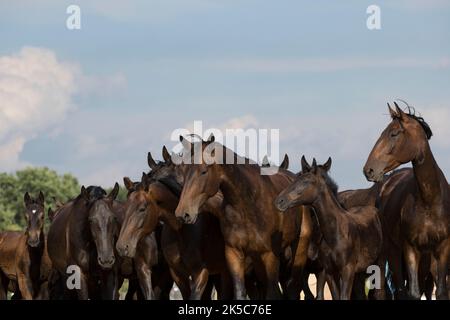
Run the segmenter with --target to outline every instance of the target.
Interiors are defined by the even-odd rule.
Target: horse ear
[[[38,200],[41,205],[44,205],[45,201],[45,198],[43,193],[42,192],[41,190],[39,193]]]
[[[324,169],[328,172],[330,169],[332,164],[332,160],[331,157],[329,157],[326,163],[323,165]]]
[[[153,170],[154,169],[158,166],[157,165],[151,154],[151,152],[148,152],[147,160],[148,162],[149,167]]]
[[[310,171],[311,169],[311,167],[306,160],[305,156],[303,155],[301,159],[301,164],[302,172],[305,173]]]
[[[184,149],[189,150],[191,150],[191,146],[192,146],[191,142],[187,141],[187,139],[180,135],[180,139],[179,137],[181,143],[182,143]]]
[[[312,167],[313,172],[314,174],[317,173],[317,162],[315,158],[313,158]]]
[[[55,214],[55,213],[51,208],[50,206],[48,209],[48,217],[50,221],[53,221]]]
[[[149,184],[149,178],[148,176],[144,171],[141,178],[141,184],[144,188],[148,188],[147,187]]]
[[[119,191],[119,184],[116,182],[113,189],[112,190],[108,196],[111,200],[115,200],[117,198]]]
[[[81,192],[80,193],[82,197],[86,200],[89,200],[89,195],[85,187],[84,188],[84,184],[81,188]]]
[[[26,207],[27,207],[32,203],[32,199],[28,192],[26,192],[24,196],[24,202]]]
[[[213,133],[211,133],[206,142],[209,143],[211,143],[215,141],[215,135],[214,137]]]
[[[404,111],[400,108],[396,102],[394,100],[394,104],[396,108],[398,115],[399,116],[401,120],[405,120],[406,119],[406,115]]]
[[[167,146],[163,146],[162,151],[162,155],[164,160],[167,164],[171,164],[172,161],[171,156],[168,151],[166,147]]]
[[[289,166],[289,158],[287,154],[285,154],[284,158],[281,164],[280,163],[280,168],[287,170]]]
[[[266,154],[263,158],[262,163],[262,167],[270,167],[270,163]]]
[[[387,103],[387,104],[391,118],[394,119],[398,117],[397,113],[392,109],[389,103]]]
[[[124,185],[128,191],[131,191],[133,189],[134,185],[133,183],[129,177],[125,177],[123,178],[124,184]]]

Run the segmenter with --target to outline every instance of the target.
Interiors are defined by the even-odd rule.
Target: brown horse
[[[33,199],[27,192],[24,197],[26,212],[27,227],[25,232],[4,232],[0,234],[0,299],[5,299],[10,282],[17,282],[21,297],[28,300],[39,298],[45,298],[45,289],[44,284],[47,279],[50,268],[50,262],[46,250],[46,245],[45,236],[43,231],[44,223],[44,196],[41,191],[37,199]]]
[[[201,150],[194,154],[193,163],[189,165],[185,177],[185,182],[176,213],[185,223],[192,224],[196,221],[203,205],[220,191],[222,192],[225,206],[218,216],[225,241],[225,255],[233,280],[235,299],[246,299],[245,272],[246,257],[250,257],[258,278],[265,287],[265,297],[269,299],[281,298],[278,282],[280,277],[280,259],[282,269],[290,272],[287,261],[294,261],[292,265],[297,270],[295,276],[291,276],[290,282],[301,281],[303,268],[306,262],[311,228],[309,216],[304,214],[304,210],[290,210],[284,215],[274,207],[273,201],[280,191],[286,187],[294,178],[294,174],[281,168],[275,175],[261,175],[261,167],[247,159],[242,158],[229,149],[215,142],[213,137],[207,141],[192,144],[180,136],[187,155],[192,155],[191,150]],[[235,165],[225,164],[223,156],[231,155]],[[299,299],[299,288],[294,291],[293,297]]]
[[[339,278],[339,291],[340,299],[347,300],[351,297],[355,275],[366,273],[367,267],[378,261],[381,252],[382,238],[381,222],[378,217],[377,208],[369,206],[352,208],[348,210],[343,209],[337,199],[335,194],[327,182],[329,178],[327,172],[331,164],[331,157],[323,167],[318,166],[314,158],[311,172],[300,174],[297,180],[282,192],[275,201],[277,208],[283,211],[296,206],[303,205],[312,206],[317,216],[322,234],[326,243],[331,250],[329,257],[333,265],[333,270],[326,270],[330,274],[336,274]],[[380,269],[384,270],[384,264],[380,264]]]
[[[141,298],[140,292],[142,294],[142,298],[147,300],[160,299],[168,299],[173,282],[166,278],[171,276],[163,272],[163,264],[158,255],[158,246],[155,234],[151,233],[141,238],[136,247],[136,251],[132,258],[120,255],[121,259],[119,259],[120,267],[120,274],[122,278],[128,278],[130,285],[126,296],[126,300],[132,299],[135,292],[137,297]],[[127,204],[118,201],[114,201],[113,208],[117,218],[119,230],[122,228],[126,216]],[[136,284],[136,288],[132,287]],[[152,272],[155,269],[155,273]]]
[[[395,227],[390,236],[394,238],[394,243],[398,248],[397,257],[390,257],[389,264],[394,268],[393,272],[401,273],[399,260],[403,252],[408,272],[409,295],[413,298],[419,299],[421,295],[419,285],[419,267],[421,258],[424,254],[431,253],[432,259],[436,261],[436,295],[438,299],[449,299],[446,281],[448,270],[448,265],[450,250],[450,195],[447,180],[435,160],[428,141],[432,135],[431,129],[423,118],[416,116],[410,107],[407,114],[395,102],[396,112],[388,105],[392,121],[383,132],[371,152],[364,168],[364,173],[369,181],[379,181],[385,173],[390,171],[405,163],[412,162],[414,175],[398,184],[395,190],[390,194],[391,202],[384,205],[382,214],[395,223],[389,223]]]
[[[178,197],[181,187],[176,187],[177,181],[170,181],[168,175],[164,174],[165,178],[160,182],[150,177],[156,174],[160,177],[166,166],[163,162],[157,165],[149,153],[149,164],[152,169],[148,176],[144,173],[140,184],[137,185],[125,177],[124,182],[129,192],[126,217],[116,246],[120,254],[127,256],[133,256],[137,244],[142,237],[153,232],[160,221],[164,223],[162,231],[161,244],[164,256],[170,268],[172,276],[185,299],[196,299],[207,298],[204,294],[211,274],[220,276],[220,283],[216,284],[218,288],[219,299],[229,299],[231,290],[227,289],[229,281],[229,275],[224,263],[224,245],[219,226],[215,217],[210,214],[204,213],[195,226],[182,226],[175,217],[174,212],[178,202]],[[192,286],[190,282],[190,276],[192,280]]]
[[[117,299],[118,269],[115,263],[114,245],[118,232],[118,226],[117,219],[113,210],[113,204],[119,190],[117,182],[109,195],[100,187],[91,186],[86,189],[83,185],[79,196],[62,207],[53,219],[48,235],[48,251],[53,268],[65,286],[68,275],[68,266],[75,266],[79,268],[79,274],[80,288],[75,288],[78,299],[83,300],[90,298]],[[65,288],[65,293],[70,292]]]
[[[200,219],[206,221],[191,226],[183,225],[181,228],[189,231],[193,236],[185,235],[185,243],[189,243],[190,251],[202,251],[207,254],[204,249],[208,244],[204,239],[212,237],[206,235],[210,233],[220,237],[220,243],[224,242],[217,217],[223,215],[224,208],[224,204],[223,194],[219,191],[216,195],[207,200],[201,209],[202,213]],[[152,180],[161,182],[169,188],[173,193],[177,195],[177,202],[184,184],[184,178],[189,166],[185,164],[176,164],[172,161],[172,157],[163,145],[162,153],[164,161],[156,162],[149,151],[148,156],[148,164],[151,169],[148,175]],[[261,284],[256,278],[250,259],[247,259],[245,265],[245,280],[248,294],[251,299],[261,299]],[[211,279],[217,290],[219,290],[221,298],[226,299],[230,298],[229,287],[229,274],[226,264],[222,262],[221,265],[223,276],[215,276]],[[197,254],[185,255],[185,259],[193,260],[198,262],[192,262],[184,263],[179,259],[168,258],[174,261],[171,263],[178,266],[172,270],[181,270],[185,268],[183,265],[200,265],[203,263],[196,258],[202,256]],[[220,261],[224,260],[223,246],[219,246],[212,251],[222,253]],[[282,164],[287,168],[288,164],[288,158],[286,154]],[[191,272],[184,272],[184,276],[177,275],[180,279],[187,278]],[[202,295],[205,297],[209,294],[206,292]],[[209,287],[211,281],[207,282]],[[173,254],[174,257],[180,254]],[[203,273],[204,278],[207,273]],[[200,277],[197,281],[201,281]],[[180,280],[185,282],[188,280]]]

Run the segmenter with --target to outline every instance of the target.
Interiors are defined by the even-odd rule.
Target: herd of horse
[[[98,186],[82,187],[79,195],[66,203],[57,203],[55,210],[47,210],[51,222],[48,233],[44,234],[44,195],[33,198],[27,192],[24,197],[27,227],[24,232],[0,232],[0,299],[6,299],[9,290],[15,299],[118,299],[123,280],[128,279],[128,289],[125,299],[169,299],[171,290],[175,282],[184,299],[210,300],[215,289],[217,299],[298,299],[303,291],[305,299],[324,299],[324,288],[327,283],[333,299],[419,299],[424,295],[431,300],[434,290],[436,299],[449,299],[450,209],[450,188],[431,151],[429,143],[432,133],[427,123],[410,108],[403,110],[395,103],[395,108],[388,106],[392,120],[382,133],[370,154],[363,170],[367,180],[374,182],[371,188],[338,192],[338,186],[329,175],[333,159],[319,165],[315,159],[310,163],[302,156],[300,173],[288,171],[289,161],[286,155],[275,175],[261,175],[262,166],[233,152],[210,137],[206,140],[192,141],[180,136],[184,150],[178,155],[170,154],[164,145],[162,152],[163,161],[156,161],[148,154],[149,171],[142,174],[141,181],[123,180],[128,193],[125,203],[116,200],[119,190],[117,182],[109,194]],[[381,268],[379,286],[367,291],[368,268],[375,265]],[[68,268],[76,266],[79,285],[73,288],[68,285],[71,275]],[[218,159],[232,153],[236,164],[227,164],[223,161],[207,161],[206,156]],[[312,273],[318,278],[316,296],[308,287],[308,278]],[[412,168],[397,168],[405,163],[412,163]],[[192,161],[174,161],[175,156]]]

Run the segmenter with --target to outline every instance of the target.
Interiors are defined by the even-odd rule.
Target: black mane
[[[430,127],[424,119],[424,118],[419,115],[416,114],[416,111],[414,107],[409,105],[406,101],[401,100],[397,100],[405,104],[407,108],[406,115],[411,118],[417,121],[421,126],[425,132],[428,140],[430,140],[433,135],[432,131]]]
[[[101,199],[107,195],[106,191],[102,188],[98,186],[90,186],[86,188],[86,190],[89,196],[90,200],[97,200]]]

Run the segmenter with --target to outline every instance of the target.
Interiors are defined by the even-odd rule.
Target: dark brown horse
[[[185,177],[185,182],[176,213],[185,223],[192,224],[196,221],[203,205],[220,191],[222,192],[225,206],[218,217],[225,242],[225,255],[233,280],[235,299],[246,299],[245,272],[246,257],[251,258],[253,266],[259,279],[265,286],[265,297],[269,299],[281,298],[278,282],[280,277],[280,259],[282,269],[291,274],[291,268],[286,266],[288,260],[298,272],[289,280],[298,282],[302,277],[302,270],[306,262],[310,235],[310,220],[308,214],[303,214],[304,210],[290,210],[284,215],[274,207],[273,201],[280,191],[286,187],[294,178],[294,174],[281,168],[275,175],[261,175],[261,167],[247,159],[241,158],[232,151],[215,142],[213,137],[207,141],[192,144],[180,136],[187,155],[192,155],[192,150],[201,150],[194,154],[193,164],[189,164]],[[224,164],[226,155],[231,155],[234,165]],[[294,298],[299,299],[299,289],[293,291]],[[301,226],[304,221],[305,227]]]
[[[393,240],[390,245],[398,248],[396,254],[389,257],[389,263],[395,273],[400,274],[401,257],[404,256],[408,272],[409,294],[412,298],[419,299],[421,294],[419,286],[419,267],[422,256],[430,252],[432,259],[436,261],[436,282],[437,288],[436,295],[438,299],[449,299],[446,281],[448,270],[448,265],[450,250],[450,195],[447,180],[435,160],[428,141],[432,135],[431,129],[423,119],[415,115],[410,107],[407,114],[395,103],[396,107],[395,111],[389,107],[392,121],[382,133],[371,152],[364,168],[364,173],[369,181],[379,181],[385,173],[390,171],[405,163],[412,162],[414,175],[398,184],[384,205],[381,212],[392,227],[390,236]]]
[[[117,182],[109,195],[100,187],[91,186],[87,188],[82,187],[80,195],[60,208],[53,220],[48,235],[48,251],[54,270],[58,275],[65,287],[68,276],[68,266],[74,266],[79,268],[80,288],[75,288],[78,299],[83,300],[90,298],[116,299],[118,291],[118,271],[114,249],[115,240],[119,232],[117,219],[113,209],[114,200],[118,194],[119,188]],[[65,288],[66,293],[70,291]]]
[[[336,274],[339,278],[339,291],[340,299],[345,300],[350,299],[356,274],[364,274],[369,266],[379,261],[382,245],[382,234],[381,225],[376,208],[370,206],[353,208],[348,210],[343,209],[337,199],[336,195],[327,182],[329,178],[327,172],[331,164],[331,158],[325,165],[320,168],[314,159],[311,172],[303,173],[287,188],[278,196],[275,202],[278,209],[284,211],[295,206],[304,205],[312,206],[317,216],[324,240],[331,250],[329,258],[333,265],[333,270],[327,270],[327,274]],[[384,270],[383,262],[379,268]]]
[[[44,286],[47,279],[50,268],[50,262],[47,254],[45,236],[43,231],[45,214],[44,209],[44,196],[41,191],[37,199],[32,199],[27,191],[24,197],[26,212],[27,227],[25,232],[4,232],[0,234],[0,299],[5,299],[10,282],[16,282],[22,298],[29,300],[39,298],[46,298],[45,293],[46,289]]]
[[[147,300],[160,299],[169,299],[169,295],[173,284],[168,273],[168,268],[164,268],[165,264],[158,255],[158,243],[154,232],[141,238],[136,247],[136,251],[132,258],[120,255],[120,274],[122,278],[127,278],[130,283],[126,298],[128,300],[133,298],[134,293],[137,293],[137,299],[143,298]],[[114,201],[113,209],[117,217],[120,231],[125,220],[127,207],[126,203]]]
[[[198,260],[204,254],[209,255],[204,249],[208,244],[207,239],[212,237],[207,234],[213,234],[220,237],[219,244],[224,242],[217,217],[223,215],[224,208],[223,201],[224,203],[223,194],[219,191],[216,195],[210,198],[201,209],[202,213],[199,218],[203,221],[190,226],[185,224],[181,228],[185,230],[184,242],[189,244],[189,251],[195,251],[204,252],[201,254],[183,255],[185,259],[194,261],[186,263],[179,259],[168,258],[174,266],[172,270],[181,270],[186,269],[185,265],[195,265],[199,266],[205,263]],[[148,175],[154,181],[159,181],[168,187],[173,193],[177,195],[177,202],[184,184],[184,178],[190,166],[182,163],[176,164],[172,161],[172,157],[164,145],[162,152],[164,161],[156,162],[149,151],[148,156],[148,163],[151,170]],[[219,297],[225,299],[230,298],[230,292],[229,276],[224,259],[223,246],[219,246],[212,251],[221,253],[221,272],[225,276],[214,276],[208,283],[208,288],[213,284],[219,292]],[[262,299],[261,285],[255,275],[250,259],[246,259],[245,278],[248,295],[252,299]],[[186,271],[181,275],[177,275],[181,282],[187,282],[187,280],[181,280],[189,277],[192,271]],[[286,155],[283,161],[283,166],[288,166],[288,159]],[[208,292],[204,291],[203,298],[208,297]],[[179,254],[174,254],[172,249],[172,256],[182,256]],[[197,281],[205,283],[200,277]],[[212,259],[204,257],[203,261]],[[203,273],[204,280],[207,273]],[[165,233],[166,237],[171,233]],[[192,236],[186,233],[192,233]]]
[[[218,223],[213,215],[204,213],[195,226],[182,226],[175,217],[174,211],[178,203],[178,197],[181,190],[176,180],[172,180],[174,173],[169,172],[167,164],[161,162],[157,165],[149,153],[148,162],[152,170],[148,176],[144,173],[140,184],[136,185],[128,179],[123,179],[127,188],[130,192],[128,197],[126,218],[117,245],[119,253],[129,256],[133,255],[137,244],[142,237],[153,232],[160,222],[163,222],[161,245],[164,256],[170,268],[172,276],[185,299],[196,299],[207,298],[204,293],[211,275],[216,275],[220,277],[220,283],[216,283],[220,299],[227,299],[231,298],[229,286],[229,276],[224,260],[224,247],[223,240]],[[156,180],[151,176],[158,176],[162,181]],[[144,210],[141,215],[140,210]]]

